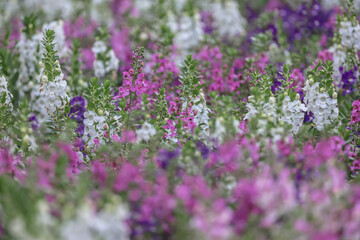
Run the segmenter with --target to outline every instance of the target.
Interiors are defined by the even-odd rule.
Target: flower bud
[[[83,87],[85,86],[85,81],[82,79],[79,80],[79,85]]]
[[[275,97],[270,97],[269,100],[270,105],[271,104],[275,104],[276,100]]]
[[[309,83],[311,86],[314,82],[314,79],[313,78],[309,78]]]
[[[323,88],[324,87],[320,88],[320,93],[322,93],[326,90]]]
[[[26,129],[23,125],[20,129],[20,131],[23,135],[24,134],[26,133]]]
[[[98,111],[98,115],[101,116],[104,114],[103,110],[99,109]]]
[[[145,41],[148,37],[146,33],[142,32],[140,35],[140,39],[143,41]]]
[[[248,97],[248,101],[250,102],[254,102],[254,97],[255,96],[251,95]]]
[[[300,96],[297,92],[296,96],[296,100],[299,100],[300,98]]]
[[[332,97],[333,99],[337,99],[337,92],[333,92]]]
[[[47,82],[48,81],[48,77],[45,75],[43,75],[41,79],[42,82]]]
[[[26,134],[23,138],[23,144],[24,142],[27,146],[30,142],[30,138],[28,134]]]

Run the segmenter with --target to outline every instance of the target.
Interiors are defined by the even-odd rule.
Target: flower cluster
[[[137,76],[135,80],[134,77],[134,70],[130,68],[129,72],[124,72],[123,75],[123,86],[119,88],[119,93],[118,98],[123,98],[129,95],[130,95],[131,92],[136,93],[137,96],[139,96],[147,91],[147,84],[145,79],[144,78],[144,73],[140,72]]]
[[[68,116],[70,116],[70,118],[75,120],[78,124],[78,127],[76,131],[81,137],[84,133],[85,124],[84,126],[84,124],[86,107],[86,101],[82,96],[78,96],[73,98],[72,98],[69,103],[70,108],[71,106]]]
[[[351,120],[349,124],[355,124],[359,122],[360,122],[360,102],[359,100],[355,100],[357,101],[354,101],[352,105],[353,107],[353,109],[351,113]]]
[[[37,65],[41,58],[41,52],[42,50],[41,45],[41,41],[43,36],[42,33],[37,33],[32,36],[28,38],[28,36],[24,33],[22,33],[19,42],[17,43],[17,47],[19,50],[20,71],[19,76],[19,81],[17,82],[17,86],[21,91],[19,92],[21,97],[25,97],[25,94],[32,91],[34,86],[34,82],[30,79],[35,79],[37,75],[33,75],[38,72]]]
[[[180,58],[178,59],[178,63],[183,60],[190,50],[199,44],[204,38],[204,34],[202,26],[199,15],[198,14],[193,17],[187,16],[182,16],[181,21],[177,21],[176,16],[170,16],[168,22],[169,27],[172,31],[177,33],[174,39],[174,42],[179,51]]]
[[[99,142],[102,138],[104,127],[105,118],[104,116],[100,116],[94,111],[86,111],[84,114],[85,119],[84,120],[84,139],[90,146],[94,146],[96,142]]]
[[[128,227],[125,222],[129,215],[128,211],[124,205],[122,204],[106,206],[106,208],[100,212],[96,212],[93,210],[90,202],[84,204],[81,208],[77,210],[75,218],[69,221],[63,226],[61,227],[61,231],[62,239],[67,240],[73,240],[81,238],[92,239],[96,239],[100,237],[104,239],[112,240],[119,239],[124,240],[129,239],[130,232]]]
[[[314,122],[318,130],[323,130],[325,125],[329,125],[332,121],[336,120],[339,114],[339,110],[337,107],[337,94],[335,93],[331,96],[323,89],[321,89],[318,82],[314,83],[312,79],[306,81],[304,88],[305,93],[304,101],[307,107],[307,110],[312,112],[314,115]]]
[[[68,96],[66,92],[67,83],[64,79],[64,75],[61,70],[60,63],[55,61],[56,67],[55,71],[59,73],[51,82],[47,76],[44,72],[45,67],[43,62],[40,62],[40,73],[38,81],[40,82],[40,96],[46,104],[45,107],[49,115],[55,113],[57,109],[64,108],[65,103],[68,99]]]
[[[344,90],[343,95],[347,95],[353,93],[351,92],[355,91],[358,75],[358,67],[354,67],[354,69],[348,70],[344,70],[343,66],[339,68],[341,75],[341,86]]]
[[[360,36],[360,26],[358,22],[355,23],[351,21],[342,21],[340,24],[339,35],[340,33],[341,39],[341,44],[345,47],[350,49],[354,48],[360,50],[360,44],[358,40]]]
[[[141,127],[140,129],[136,130],[136,133],[138,141],[144,140],[145,142],[149,141],[150,137],[154,136],[156,134],[156,130],[150,123],[146,122],[144,122]]]
[[[238,4],[234,1],[227,1],[223,4],[218,2],[211,5],[210,10],[213,16],[215,28],[218,29],[219,33],[222,37],[237,37],[245,35],[245,30],[244,25],[246,25],[246,21],[241,15],[238,9],[239,9]],[[230,27],[223,27],[228,26]]]
[[[209,133],[209,119],[210,121],[209,115],[211,112],[210,108],[207,107],[206,101],[205,97],[203,93],[200,93],[200,94],[195,100],[193,104],[192,109],[194,116],[194,122],[196,126],[200,126],[202,132],[199,134],[207,136]]]
[[[333,54],[334,64],[334,76],[335,82],[338,87],[342,87],[345,91],[344,94],[349,94],[352,90],[353,84],[356,80],[358,76],[358,68],[359,62],[358,57],[356,54],[360,49],[359,43],[357,40],[360,33],[360,26],[358,20],[356,20],[355,16],[351,16],[345,15],[338,23],[338,30],[335,34],[334,40],[335,44],[330,50]],[[349,81],[349,74],[354,75],[354,79]]]
[[[304,114],[307,110],[307,109],[303,103],[301,103],[299,99],[300,97],[298,94],[297,97],[298,99],[293,100],[292,102],[289,96],[285,97],[282,104],[282,111],[283,115],[279,118],[283,121],[291,125],[292,127],[292,133],[297,134],[299,130],[302,125],[304,118]]]
[[[106,74],[117,70],[119,66],[119,60],[116,56],[113,50],[108,48],[104,41],[100,40],[99,40],[94,43],[94,44],[92,48],[92,52],[93,52],[95,56],[94,67],[94,73],[96,77],[101,78],[99,77],[104,77]]]

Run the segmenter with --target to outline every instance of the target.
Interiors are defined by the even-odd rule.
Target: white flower
[[[136,130],[136,133],[138,142],[142,141],[143,140],[147,142],[148,140],[149,142],[150,137],[154,136],[156,133],[156,129],[150,123],[146,122],[144,122],[141,127],[140,129]]]
[[[59,17],[64,18],[62,19],[67,19],[72,16],[70,15],[73,13],[74,5],[72,0],[51,1],[47,0],[25,0],[27,1],[23,1],[25,9],[30,12],[38,11],[40,8],[45,13],[47,13],[43,16],[47,18],[45,19],[55,19]]]
[[[134,3],[135,6],[138,11],[142,14],[146,14],[147,11],[151,9],[150,8],[156,3],[154,1],[150,0],[135,0]]]
[[[106,64],[106,72],[117,71],[119,67],[119,60],[116,56],[114,51],[112,50],[110,50],[107,55],[108,55],[109,59],[108,63],[107,61]]]
[[[224,139],[224,136],[226,132],[226,129],[223,123],[224,121],[225,120],[221,117],[217,119],[216,118],[215,125],[215,132],[213,133],[213,137],[217,139],[218,139],[219,143],[222,143]]]
[[[107,47],[105,43],[102,41],[96,41],[93,46],[92,50],[95,55],[94,68],[95,76],[99,78],[105,76],[107,72],[108,73],[112,71],[117,71],[119,66],[119,60],[116,56],[114,51],[111,49],[107,51]],[[108,59],[105,63],[102,59],[101,61],[98,57],[98,54],[106,54],[106,56],[109,60]]]
[[[329,124],[338,117],[338,116],[337,99],[332,99],[327,92],[320,93],[319,88],[319,83],[314,83],[311,87],[310,85],[308,80],[307,80],[304,88],[305,92],[304,101],[307,106],[307,110],[312,112],[314,115],[314,122],[318,130],[323,130],[324,126]]]
[[[95,42],[92,48],[92,52],[96,55],[100,53],[104,53],[107,49],[107,48],[106,44],[102,41],[99,40]]]
[[[200,20],[200,16],[197,12],[193,17],[187,16],[182,16],[181,19],[176,19],[175,16],[170,16],[168,20],[168,25],[173,33],[175,33],[174,41],[181,55],[177,62],[181,62],[188,52],[192,48],[198,45],[204,38],[204,34],[202,24]]]
[[[292,126],[292,133],[297,134],[303,122],[305,113],[304,113],[307,109],[304,104],[303,104],[298,100],[291,101],[290,97],[286,96],[283,101],[282,108],[282,114],[283,114],[280,118],[280,120],[289,124]]]
[[[76,213],[76,217],[67,221],[62,224],[61,229],[61,233],[62,239],[67,240],[87,239],[92,240],[100,239],[107,240],[126,240],[130,239],[130,232],[129,228],[125,222],[129,215],[127,208],[122,204],[111,206],[102,210],[98,212],[94,211],[90,203],[86,202],[82,207],[78,209]]]
[[[247,114],[245,115],[244,120],[249,119],[256,115],[258,112],[254,105],[252,103],[248,103],[247,102],[246,107],[248,110]]]
[[[42,98],[44,99],[42,100],[45,104],[45,106],[43,105],[47,110],[47,114],[49,115],[53,114],[56,110],[57,108],[61,108],[64,107],[65,102],[69,98],[66,92],[66,86],[67,84],[65,80],[63,80],[64,75],[61,71],[61,68],[59,63],[57,67],[59,69],[60,73],[59,75],[55,77],[53,81],[43,81],[48,78],[44,75],[44,68],[40,68],[40,74],[37,81],[43,84],[42,91],[38,93],[40,94],[37,96],[41,99]],[[41,108],[41,106],[37,106],[37,108]]]
[[[8,91],[7,86],[7,81],[5,77],[4,76],[0,76],[0,101],[4,93],[5,95],[5,102],[4,104],[9,107],[9,108],[11,112],[13,108],[12,101],[11,103],[13,95]]]
[[[208,116],[211,111],[207,106],[206,103],[205,97],[203,93],[199,93],[201,94],[193,101],[194,103],[192,107],[193,113],[195,109],[197,113],[194,117],[194,123],[201,128],[201,132],[198,134],[202,137],[210,135],[209,134],[209,116]]]
[[[341,41],[342,45],[348,48],[354,48],[354,47],[358,49],[359,44],[360,28],[359,24],[353,25],[353,23],[349,21],[342,21],[341,24],[341,26],[339,30],[339,33],[341,37]]]
[[[95,143],[94,144],[94,139],[97,138],[101,141],[102,139],[101,135],[102,137],[103,126],[105,121],[105,117],[101,116],[99,116],[93,111],[86,111],[84,114],[85,119],[84,120],[84,124],[85,126],[84,131],[84,135],[83,137],[85,141],[88,141],[88,145],[92,147]]]
[[[334,82],[335,86],[338,86],[340,84],[342,75],[340,71],[340,67],[344,67],[346,70],[347,66],[347,65],[345,61],[346,59],[346,49],[345,49],[340,45],[338,46],[334,46],[329,49],[329,52],[333,53],[333,68],[334,72],[333,74]]]
[[[94,68],[95,76],[99,78],[100,77],[101,77],[105,76],[106,72],[104,64],[104,62],[99,60],[95,60],[94,63]]]
[[[215,21],[215,25],[219,32],[222,37],[234,37],[241,36],[245,34],[245,30],[246,20],[240,15],[238,4],[234,1],[228,1],[223,4],[218,2],[211,4],[210,9],[213,14]]]

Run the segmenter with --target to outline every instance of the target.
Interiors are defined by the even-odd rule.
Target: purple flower
[[[84,114],[86,110],[86,101],[82,96],[78,96],[71,99],[69,104],[71,108],[70,107],[70,112],[68,116],[72,119],[73,119],[78,123],[78,127],[76,131],[79,135],[80,136],[82,136],[84,132],[84,126],[83,122],[85,118],[84,115]]]
[[[342,75],[340,86],[341,87],[344,89],[343,96],[351,94],[354,90],[354,86],[357,80],[356,74],[358,69],[356,67],[347,71],[345,71],[343,67],[340,67],[339,69]]]
[[[31,122],[31,126],[33,130],[35,130],[39,127],[39,123],[36,117],[36,114],[32,113],[31,114],[27,121],[30,122]]]
[[[162,169],[166,169],[170,162],[180,154],[180,150],[179,149],[173,150],[175,151],[170,151],[163,149],[161,149],[157,157],[156,161]]]
[[[197,144],[197,146],[200,151],[203,158],[206,159],[208,158],[210,152],[209,148],[205,147],[207,146],[202,143],[204,142],[198,141]]]
[[[201,14],[201,20],[203,24],[203,31],[208,34],[212,34],[214,32],[213,21],[212,15],[210,11],[202,11]]]
[[[327,23],[331,17],[332,11],[328,11],[321,8],[321,6],[318,1],[314,1],[310,4],[306,3],[302,3],[295,11],[290,6],[286,5],[279,9],[279,15],[283,20],[283,27],[288,36],[288,40],[290,43],[301,40],[315,33],[325,33],[329,35],[333,34],[332,33],[332,29],[328,27]]]
[[[304,123],[308,122],[312,122],[314,118],[314,116],[312,112],[311,111],[308,113],[309,112],[305,112]]]

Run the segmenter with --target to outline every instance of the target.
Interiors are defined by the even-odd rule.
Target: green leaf
[[[94,104],[92,101],[89,101],[87,105],[87,108],[90,110],[94,110],[95,105]]]
[[[6,100],[6,96],[7,96],[6,92],[3,92],[1,96],[1,103],[4,104]]]
[[[349,139],[351,132],[352,131],[347,130],[344,136],[344,140],[347,141]]]
[[[65,106],[65,111],[66,115],[69,115],[70,111],[70,107],[69,106]]]

